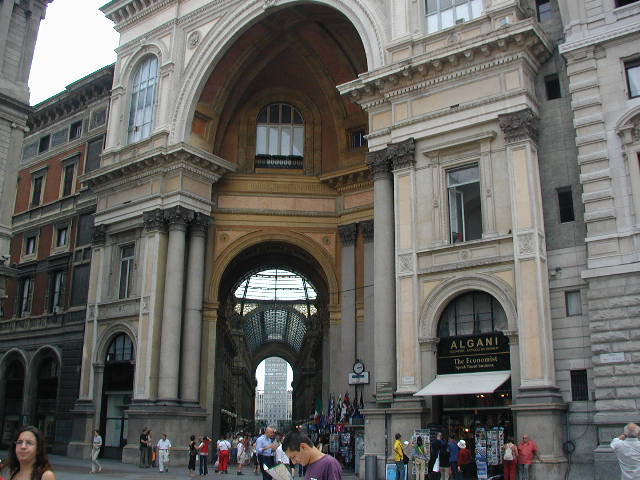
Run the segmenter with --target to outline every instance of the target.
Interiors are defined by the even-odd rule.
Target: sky
[[[265,364],[266,358],[258,366],[256,370],[256,378],[258,383],[257,390],[263,390],[264,388]],[[293,375],[291,366],[287,362],[287,388],[291,390],[291,383],[293,379]]]
[[[64,90],[66,86],[101,68],[114,62],[116,58],[114,50],[118,43],[118,34],[113,28],[113,23],[98,10],[108,0],[54,0],[47,8],[45,18],[40,24],[29,81],[30,93],[30,104],[34,105]]]

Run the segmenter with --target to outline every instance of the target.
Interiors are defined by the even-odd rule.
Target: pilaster
[[[357,224],[353,223],[346,225],[342,225],[337,228],[342,243],[341,254],[341,343],[340,351],[342,358],[338,366],[339,373],[338,383],[343,385],[340,391],[348,386],[347,377],[355,360],[356,338],[356,262],[355,251],[357,235]]]

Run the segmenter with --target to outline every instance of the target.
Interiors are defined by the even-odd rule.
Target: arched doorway
[[[4,407],[2,427],[2,445],[7,448],[11,443],[18,429],[22,423],[22,418],[23,396],[25,381],[25,369],[24,364],[18,357],[14,356],[6,364],[4,388]]]
[[[266,242],[244,251],[234,259],[225,271],[221,288],[221,299],[225,305],[218,326],[216,377],[222,380],[222,385],[217,387],[213,412],[221,411],[219,420],[214,417],[214,431],[224,433],[245,428],[255,428],[255,371],[259,363],[266,358],[276,356],[287,361],[293,369],[293,387],[291,412],[293,421],[305,421],[312,413],[316,397],[321,398],[323,373],[322,343],[327,307],[327,287],[320,267],[313,257],[299,247],[279,242]]]
[[[416,395],[431,397],[437,423],[430,428],[442,431],[453,440],[464,439],[474,459],[478,455],[476,463],[491,471],[501,463],[501,448],[506,438],[514,435],[513,416],[510,408],[512,399],[511,382],[511,365],[509,339],[504,333],[508,325],[507,314],[498,300],[486,292],[472,290],[458,295],[447,304],[438,319],[437,377]]]
[[[32,423],[40,429],[44,436],[47,449],[51,449],[55,438],[55,432],[60,366],[56,357],[51,353],[45,353],[35,367],[36,374],[35,383],[33,390],[34,394],[32,416]]]
[[[133,385],[135,369],[135,357],[132,339],[126,333],[119,333],[113,337],[107,350],[104,366],[102,400],[100,425],[104,444],[102,455],[106,458],[120,459],[122,455],[122,448],[126,445],[128,436],[128,408],[133,392]]]
[[[256,380],[258,384],[256,388],[256,398],[255,419],[256,429],[260,430],[268,426],[275,426],[278,432],[287,432],[293,427],[292,423],[292,368],[286,360],[280,357],[268,357],[260,362],[256,370]]]

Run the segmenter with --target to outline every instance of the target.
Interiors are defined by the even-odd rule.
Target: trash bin
[[[365,455],[365,480],[377,480],[377,455]]]

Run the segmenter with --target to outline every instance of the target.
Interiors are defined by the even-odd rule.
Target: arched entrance
[[[133,385],[135,369],[135,358],[133,344],[131,339],[126,333],[119,333],[113,337],[107,350],[104,366],[101,415],[100,422],[100,430],[103,434],[103,444],[102,457],[120,459],[122,455],[122,448],[126,445],[128,436],[128,408],[133,392]]]
[[[2,446],[6,448],[10,445],[14,438],[15,433],[23,422],[22,421],[23,395],[25,383],[25,368],[24,363],[21,358],[14,354],[9,357],[4,363],[5,367],[4,376],[6,380],[3,384],[4,388],[3,396],[4,400],[3,404],[4,406],[2,426]]]
[[[55,438],[55,432],[60,366],[58,359],[54,352],[49,350],[46,350],[40,354],[35,362],[32,362],[35,375],[31,382],[33,395],[31,410],[32,423],[38,427],[44,435],[47,449],[51,449]]]
[[[314,258],[301,248],[284,242],[265,242],[246,249],[234,258],[225,271],[220,288],[220,298],[223,308],[218,322],[216,379],[222,379],[222,385],[217,386],[213,412],[221,411],[219,418],[214,417],[214,430],[223,433],[248,427],[254,429],[255,396],[255,370],[259,363],[267,357],[278,356],[289,362],[294,372],[292,404],[292,419],[304,421],[311,415],[316,397],[321,398],[323,381],[323,358],[322,341],[326,331],[328,297],[327,284],[320,266]]]

